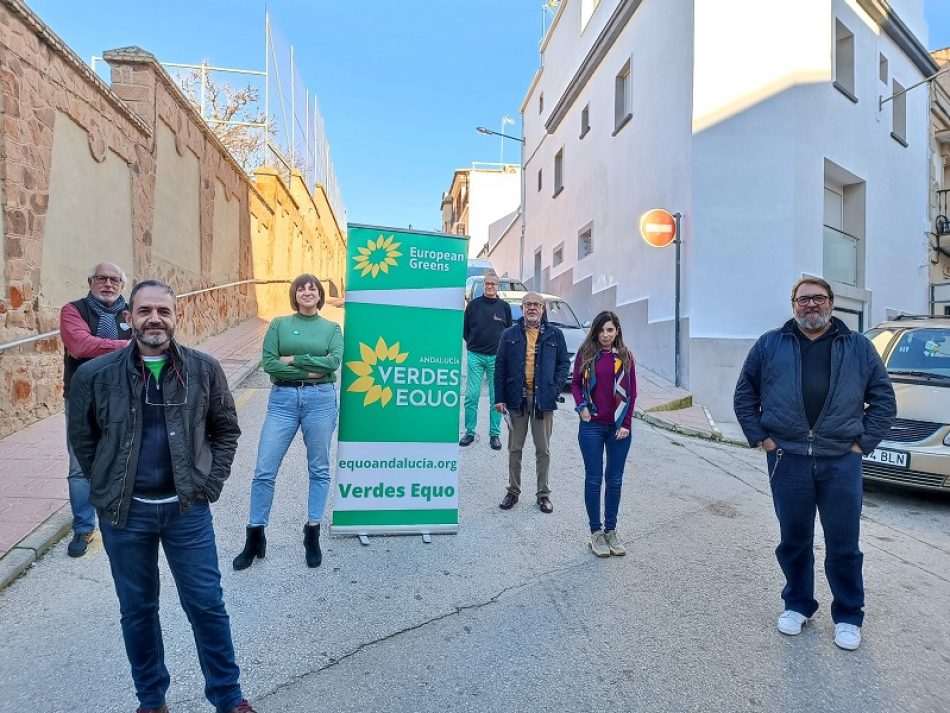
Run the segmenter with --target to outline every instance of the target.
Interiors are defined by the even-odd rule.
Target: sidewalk
[[[19,576],[71,530],[71,513],[68,502],[67,474],[68,464],[65,442],[65,420],[62,413],[58,413],[0,440],[0,591]],[[263,337],[269,322],[255,317],[197,345],[199,349],[214,356],[219,360],[232,389],[259,365]]]
[[[67,473],[68,461],[65,446],[65,420],[60,412],[0,440],[0,592],[71,530],[71,512],[68,504]],[[650,425],[690,436],[747,445],[735,428],[721,427],[715,423],[704,406],[693,403],[692,395],[657,374],[637,366],[638,392],[635,415]],[[217,357],[233,390],[259,365],[262,341],[269,322],[255,317],[199,344],[198,348]],[[342,324],[342,308],[328,301],[324,315]]]
[[[749,447],[737,425],[731,423],[717,424],[705,406],[693,403],[692,394],[674,386],[671,382],[649,370],[637,365],[637,382],[638,392],[635,415],[639,419],[654,426],[686,435],[720,441]]]

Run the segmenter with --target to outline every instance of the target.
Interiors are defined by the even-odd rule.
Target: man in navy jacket
[[[782,593],[786,609],[778,619],[779,632],[795,636],[819,607],[814,597],[814,525],[816,509],[821,519],[826,543],[825,570],[833,596],[831,615],[835,625],[835,642],[841,649],[854,650],[860,645],[864,598],[859,532],[862,503],[861,453],[869,454],[889,431],[897,412],[894,392],[884,364],[870,341],[832,316],[834,294],[824,279],[809,277],[798,281],[791,292],[794,319],[760,337],[749,353],[739,377],[734,398],[735,413],[749,443],[766,451],[770,483],[781,535],[776,555],[787,581]]]
[[[495,366],[495,409],[500,413],[509,412],[511,423],[508,445],[509,457],[509,484],[507,492],[499,507],[508,510],[517,502],[521,491],[522,450],[530,427],[536,452],[537,482],[536,498],[540,510],[545,513],[553,512],[548,479],[553,413],[557,406],[557,400],[571,367],[563,333],[544,319],[544,299],[536,293],[528,292],[522,299],[523,316],[503,332],[499,342]]]

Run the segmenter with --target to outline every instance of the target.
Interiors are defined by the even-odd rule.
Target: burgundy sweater
[[[596,415],[592,415],[592,422],[608,425],[614,425],[614,360],[612,352],[601,350],[595,364],[596,383],[592,395],[592,399],[597,411]],[[630,429],[632,421],[637,390],[636,385],[635,366],[631,365],[630,371],[626,374],[628,381],[626,385],[629,403],[629,407],[622,423],[623,428]],[[584,402],[584,395],[580,357],[579,353],[575,358],[572,381],[572,392],[576,406]]]

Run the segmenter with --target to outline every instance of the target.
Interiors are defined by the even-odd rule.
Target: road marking
[[[255,389],[241,389],[239,394],[235,400],[236,410],[240,410],[248,403],[255,393]]]

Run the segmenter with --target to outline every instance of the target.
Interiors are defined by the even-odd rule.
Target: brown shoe
[[[256,712],[248,701],[243,699],[235,708],[230,711],[230,713],[256,713]]]
[[[538,499],[537,503],[541,512],[545,513],[549,513],[553,512],[553,505],[550,499],[546,496],[543,496]]]
[[[167,704],[163,704],[160,708],[147,708],[141,707],[137,708],[136,713],[169,713],[169,709]]]
[[[518,500],[518,496],[508,491],[498,507],[504,510],[509,510],[516,504]]]

